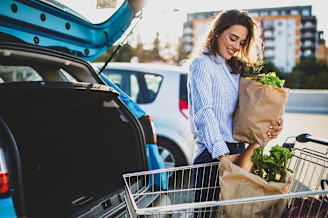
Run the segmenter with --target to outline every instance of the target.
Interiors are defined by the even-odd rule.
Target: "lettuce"
[[[253,80],[262,84],[271,86],[275,88],[282,88],[285,82],[285,80],[281,80],[276,74],[275,72],[271,72],[267,74],[258,74],[257,76],[251,77],[245,77],[252,80]]]
[[[293,173],[292,169],[287,168],[287,165],[288,161],[292,156],[289,149],[275,145],[270,151],[270,155],[265,155],[263,151],[264,147],[259,147],[255,149],[253,154],[251,158],[251,160],[254,164],[253,168],[252,173],[259,176],[269,182],[271,181],[280,182],[281,182],[282,179],[286,170]]]

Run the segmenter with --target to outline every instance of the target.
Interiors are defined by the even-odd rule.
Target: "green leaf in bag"
[[[259,147],[254,150],[254,154],[252,155],[251,160],[254,164],[253,170],[252,173],[259,176],[269,182],[270,181],[280,182],[284,175],[285,171],[286,170],[290,172],[294,172],[292,170],[287,168],[287,163],[288,161],[292,156],[289,149],[275,145],[270,151],[270,155],[265,155],[263,152],[264,147]]]
[[[245,77],[252,80],[253,80],[262,84],[271,86],[275,88],[282,88],[285,82],[285,80],[281,80],[276,74],[275,72],[271,72],[267,74],[258,74],[258,76],[250,77]]]

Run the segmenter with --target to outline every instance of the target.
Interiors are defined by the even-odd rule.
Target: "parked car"
[[[109,16],[98,24],[90,22],[78,13],[56,1],[38,1],[2,0],[0,4],[1,17],[0,28],[0,96],[1,101],[0,114],[0,217],[121,217],[125,214],[124,191],[122,173],[160,168],[164,167],[157,150],[155,132],[152,126],[150,117],[133,101],[106,78],[94,69],[88,61],[94,60],[123,34],[143,4],[141,0],[120,1],[101,12]],[[143,204],[149,204],[155,201],[157,196],[140,199]],[[165,186],[165,178],[155,179],[154,184]]]
[[[194,138],[189,129],[188,114],[187,83],[187,70],[181,67],[155,64],[129,63],[110,63],[103,72],[107,77],[142,107],[146,112],[152,116],[154,122],[158,140],[157,142],[160,154],[166,167],[171,167],[183,165],[192,164],[192,159],[194,152]],[[99,68],[104,65],[101,63],[93,63],[93,65]]]

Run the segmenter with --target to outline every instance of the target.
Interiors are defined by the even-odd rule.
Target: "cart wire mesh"
[[[123,175],[126,191],[127,214],[131,217],[143,217],[147,216],[156,217],[226,217],[226,210],[231,211],[236,210],[241,212],[247,207],[252,209],[247,211],[248,217],[328,217],[328,190],[324,188],[325,181],[328,186],[328,151],[324,153],[306,148],[300,149],[296,148],[292,150],[292,157],[287,166],[295,172],[291,174],[291,182],[288,188],[288,193],[284,194],[272,195],[220,201],[213,199],[214,193],[220,191],[218,183],[214,185],[209,182],[212,178],[203,178],[201,186],[197,185],[197,174],[201,174],[201,177],[206,175],[204,172],[208,170],[215,173],[210,174],[216,181],[218,176],[219,163],[202,164],[149,171],[125,174]],[[274,202],[272,207],[256,215],[253,214],[253,208],[263,205],[268,202],[273,202],[281,200],[287,201],[287,208],[282,208],[277,215]],[[155,185],[163,182],[154,183],[155,179],[161,179],[164,173],[169,178],[165,187]],[[202,196],[205,201],[199,202],[195,202],[195,198],[197,194]],[[245,217],[245,212],[242,212],[239,217]]]

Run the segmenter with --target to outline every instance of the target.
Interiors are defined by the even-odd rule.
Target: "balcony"
[[[315,44],[313,43],[302,43],[301,45],[301,49],[311,49],[312,50],[316,48]]]
[[[316,21],[316,17],[314,16],[303,16],[302,18],[302,22],[309,21],[317,22]]]
[[[308,33],[301,34],[301,39],[313,39],[314,38],[315,39],[316,38],[316,34],[307,32]]]
[[[316,25],[314,24],[304,24],[306,25],[302,25],[301,28],[302,31],[315,31],[316,29]]]
[[[273,30],[274,29],[274,25],[273,21],[270,20],[270,21],[263,22],[263,29],[266,30]]]
[[[275,47],[276,46],[272,43],[265,43],[264,41],[264,47],[265,51],[266,49],[270,50],[268,49],[273,50]]]
[[[272,59],[276,56],[275,55],[273,50],[265,50],[264,53],[264,58],[267,59]]]
[[[315,58],[315,54],[312,54],[308,55],[302,54],[301,57],[301,59],[311,58]]]

